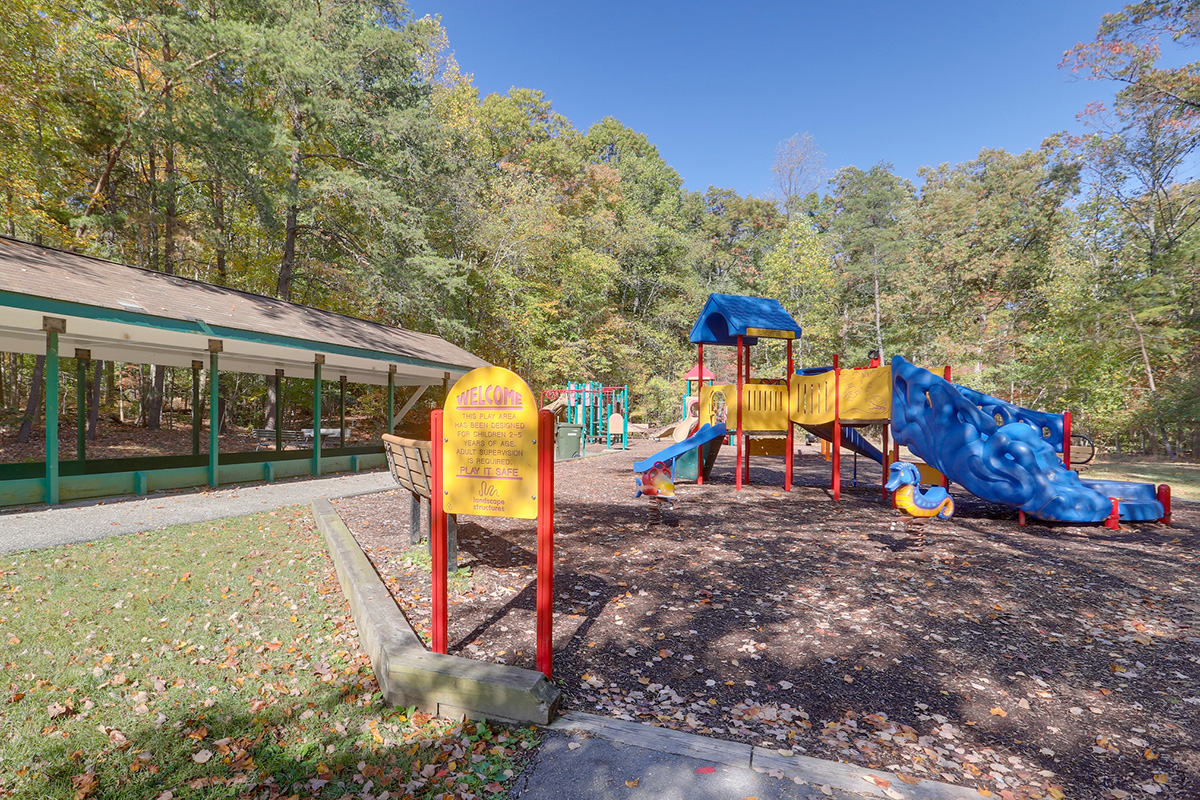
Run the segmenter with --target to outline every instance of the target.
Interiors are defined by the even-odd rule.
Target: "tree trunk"
[[[265,416],[265,428],[270,429],[278,429],[280,426],[276,418],[278,405],[277,400],[279,379],[273,375],[267,377],[267,402]]]
[[[289,202],[286,219],[284,250],[280,265],[276,293],[283,300],[291,301],[295,262],[295,246],[298,230],[299,193],[298,189],[302,162],[302,155],[299,143],[301,132],[301,116],[299,110],[294,110],[293,115],[293,135],[296,141],[291,156],[291,166],[288,184],[288,192]]]
[[[161,430],[161,424],[164,394],[165,374],[165,367],[161,365],[154,365],[153,379],[147,400],[146,427],[150,430]]]
[[[35,359],[34,369],[29,396],[17,437],[18,442],[23,444],[28,442],[32,431],[32,426],[40,411],[42,395],[42,389],[45,361],[45,355],[38,355]]]
[[[88,431],[87,436],[89,441],[96,441],[98,433],[101,378],[102,380],[102,362],[98,360],[94,363],[94,370],[93,379],[89,388],[91,399],[88,411]]]

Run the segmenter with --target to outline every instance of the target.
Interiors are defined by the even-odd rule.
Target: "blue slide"
[[[634,471],[640,473],[650,470],[658,461],[673,467],[672,463],[676,458],[697,448],[711,441],[723,438],[727,435],[725,424],[710,425],[706,423],[687,439],[672,445],[650,457],[634,464]]]
[[[897,444],[902,445],[979,498],[1018,508],[1037,518],[1052,521],[1095,523],[1105,520],[1111,512],[1111,498],[1117,498],[1122,521],[1159,520],[1165,512],[1152,484],[1105,481],[1082,481],[1076,472],[1065,469],[1058,455],[1063,449],[1063,416],[1025,409],[948,381],[897,356],[893,358],[892,426]]]

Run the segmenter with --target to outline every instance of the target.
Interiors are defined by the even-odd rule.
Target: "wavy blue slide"
[[[896,441],[978,497],[1017,508],[1037,518],[1052,521],[1096,523],[1105,520],[1111,512],[1110,497],[1117,498],[1122,521],[1160,520],[1164,512],[1151,484],[1081,480],[1076,472],[1065,469],[1058,456],[1063,447],[1063,416],[1032,411],[950,382],[897,356],[893,358],[892,427]]]

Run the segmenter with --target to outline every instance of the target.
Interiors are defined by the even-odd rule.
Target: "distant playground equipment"
[[[940,376],[897,356],[885,367],[876,352],[869,354],[869,366],[843,370],[836,355],[831,366],[795,370],[791,345],[802,330],[776,300],[710,294],[689,337],[698,349],[697,376],[703,375],[705,344],[737,347],[736,383],[700,385],[697,416],[684,419],[688,437],[633,466],[642,473],[660,461],[672,468],[675,480],[706,481],[726,433],[736,448],[735,483],[738,490],[749,481],[750,455],[784,455],[784,489],[791,491],[794,468],[794,424],[830,444],[832,499],[840,500],[842,448],[881,464],[885,479],[892,474],[890,462],[899,462],[901,445],[919,460],[903,471],[909,483],[880,480],[883,495],[895,490],[894,503],[906,485],[915,510],[924,505],[915,498],[921,482],[948,490],[952,482],[985,500],[1015,508],[1022,526],[1027,516],[1052,522],[1101,523],[1115,529],[1121,521],[1171,521],[1169,485],[1083,480],[1071,467],[1077,456],[1089,461],[1095,453],[1091,440],[1071,433],[1071,415],[1032,411],[953,383],[948,365]],[[761,339],[783,339],[787,346],[787,374],[782,379],[751,377],[749,349]],[[881,425],[882,449],[868,442],[856,428]]]
[[[612,449],[615,439],[620,449],[628,449],[628,421],[629,395],[628,386],[604,386],[597,382],[569,382],[565,389],[553,389],[542,391],[540,399],[543,408],[554,412],[560,421],[559,432],[561,436],[568,426],[578,426],[579,453],[566,455],[559,453],[559,459],[587,455],[587,444],[604,444],[606,449]],[[576,433],[568,430],[568,435]]]
[[[884,488],[893,493],[894,503],[896,507],[913,517],[935,517],[943,519],[952,518],[954,511],[954,502],[947,490],[939,486],[922,491],[920,487],[921,477],[917,468],[908,462],[898,461],[889,466],[890,478]]]

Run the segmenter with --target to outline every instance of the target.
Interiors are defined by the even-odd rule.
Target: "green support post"
[[[222,343],[217,340],[210,340],[209,346],[210,354],[210,392],[208,482],[210,487],[218,487],[219,453],[219,432],[220,427],[219,410],[219,362],[218,355],[222,348]]]
[[[323,355],[317,355],[314,364],[313,399],[313,444],[312,471],[314,476],[320,476],[321,442],[321,408],[322,386],[322,367],[324,359]]]
[[[278,368],[275,372],[275,418],[274,422],[275,426],[275,448],[277,452],[283,449],[282,441],[283,413],[283,393],[282,393],[284,374],[284,370]]]
[[[342,375],[339,382],[340,386],[340,408],[339,431],[339,438],[340,446],[345,447],[345,432],[346,428],[345,419],[346,419],[345,412],[346,411],[345,402],[347,376]]]
[[[200,373],[203,368],[203,362],[198,360],[192,360],[192,453],[194,457],[198,457],[200,453],[200,432],[202,424],[200,413]]]
[[[87,406],[87,374],[90,358],[90,350],[76,349],[77,405],[77,461],[86,462]]]
[[[45,456],[46,478],[45,496],[48,505],[58,505],[60,492],[59,475],[58,425],[59,417],[59,333],[65,332],[65,319],[44,317],[43,324],[47,337],[44,367],[45,373]]]
[[[386,433],[391,434],[394,432],[393,423],[395,412],[394,408],[395,404],[394,398],[396,365],[389,365],[387,396],[387,414]]]

